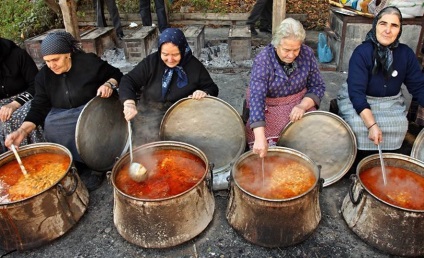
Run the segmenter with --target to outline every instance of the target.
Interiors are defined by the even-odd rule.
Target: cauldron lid
[[[126,150],[128,138],[127,123],[122,112],[123,108],[116,92],[109,98],[96,97],[89,101],[81,112],[76,125],[76,136],[75,140],[77,149],[83,161],[92,169],[98,171],[105,171],[111,169],[117,158],[119,158]]]
[[[222,170],[229,167],[244,151],[246,144],[246,140],[243,121],[237,111],[230,105],[224,101],[215,97],[208,96],[200,100],[196,100],[189,98],[181,99],[168,109],[162,120],[160,128],[160,138],[163,140],[170,140],[184,142],[197,147],[204,152],[208,159],[208,161],[213,163],[214,167],[214,172]]]
[[[411,152],[411,157],[415,158],[424,162],[424,130],[422,129],[415,139]]]
[[[281,132],[277,145],[295,149],[305,154],[317,164],[321,166],[321,176],[324,180],[324,187],[336,182],[346,174],[352,165],[355,159],[357,151],[356,138],[353,132],[347,123],[340,117],[332,113],[324,111],[313,111],[305,114],[302,119],[294,123],[290,122]]]

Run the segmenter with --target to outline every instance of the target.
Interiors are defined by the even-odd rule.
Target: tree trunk
[[[59,14],[61,13],[61,10],[59,4],[55,1],[57,0],[44,0],[44,1],[48,7],[56,13]]]
[[[76,40],[80,41],[81,39],[79,32],[78,23],[75,0],[59,0],[59,5],[61,9],[63,17],[65,28],[66,31],[73,35]]]

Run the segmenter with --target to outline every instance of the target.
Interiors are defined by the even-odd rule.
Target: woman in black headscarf
[[[346,120],[353,130],[356,136],[359,150],[374,151],[380,146],[382,150],[398,150],[401,146],[408,128],[406,113],[405,99],[401,91],[401,85],[405,84],[410,94],[417,98],[418,102],[422,105],[424,104],[424,77],[415,54],[408,46],[399,42],[402,31],[402,16],[398,8],[390,6],[380,11],[373,21],[372,29],[368,33],[364,42],[355,49],[350,59],[347,83],[341,90],[338,96],[339,114]]]
[[[211,78],[209,73],[200,61],[192,55],[192,52],[182,31],[175,28],[168,28],[161,33],[158,43],[158,51],[151,54],[145,58],[131,71],[122,78],[119,94],[120,98],[124,105],[124,112],[126,120],[129,121],[134,118],[139,110],[140,114],[136,119],[141,119],[142,123],[135,123],[141,127],[134,126],[137,135],[141,136],[141,142],[135,142],[136,145],[159,140],[159,129],[161,120],[166,111],[172,104],[181,99],[191,95],[193,99],[201,99],[207,95],[218,96],[218,88]],[[136,102],[138,93],[141,94],[137,111]]]
[[[30,110],[20,128],[8,135],[5,142],[6,146],[14,145],[19,146],[24,138],[37,126],[44,123],[44,133],[47,141],[61,144],[69,149],[77,166],[79,171],[85,169],[84,164],[77,150],[75,140],[75,130],[79,115],[86,104],[93,98],[97,96],[104,98],[110,97],[120,81],[122,74],[119,69],[112,66],[92,53],[86,53],[81,50],[78,43],[69,33],[60,31],[48,34],[41,44],[41,53],[46,64],[35,77],[35,96],[32,102]],[[92,172],[86,183],[88,190],[93,190],[99,186],[104,177],[105,173]]]
[[[16,130],[22,123],[29,110],[31,103],[35,93],[34,79],[38,71],[36,64],[28,53],[23,49],[17,46],[14,42],[0,37],[0,122],[0,129],[1,153],[7,150],[4,145],[6,135]],[[24,145],[32,143],[45,141],[42,132],[42,127],[40,126],[23,139],[22,144]]]

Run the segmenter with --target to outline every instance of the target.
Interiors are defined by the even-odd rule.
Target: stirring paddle
[[[27,176],[27,174],[28,174],[24,166],[16,149],[14,145],[12,143],[11,147],[11,151],[12,150],[19,165],[23,174],[25,175],[23,176]]]
[[[378,144],[378,148],[380,161],[382,170],[383,180],[385,186],[387,184],[386,173],[383,157],[382,152],[380,145],[381,144]]]

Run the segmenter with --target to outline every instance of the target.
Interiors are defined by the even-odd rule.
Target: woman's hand
[[[253,150],[252,148],[253,153],[258,154],[260,157],[261,158],[265,157],[267,155],[268,147],[268,142],[265,136],[265,127],[258,127],[253,129],[255,137],[255,140],[253,146]]]
[[[98,88],[97,92],[97,96],[99,96],[103,98],[108,98],[112,95],[113,91],[112,87],[108,84],[106,83],[102,85]]]
[[[299,105],[294,106],[289,116],[290,117],[290,121],[293,122],[297,121],[301,119],[305,113],[305,110]]]
[[[27,138],[28,133],[26,130],[21,127],[15,131],[6,136],[5,142],[5,146],[9,148],[12,144],[16,146],[20,146],[21,142],[23,141],[26,136]]]
[[[382,132],[378,125],[376,123],[367,130],[369,131],[368,138],[372,141],[373,141],[375,145],[377,145],[381,143],[383,141]]]
[[[126,120],[129,121],[138,113],[137,108],[134,100],[126,100],[124,103],[124,108],[123,112]]]
[[[192,99],[196,99],[197,100],[201,99],[207,96],[207,93],[203,91],[199,90],[197,90],[191,95],[190,95]]]
[[[1,107],[0,110],[0,119],[3,123],[4,122],[8,120],[9,120],[13,113],[14,112],[21,106],[17,101],[14,101],[10,103]]]

